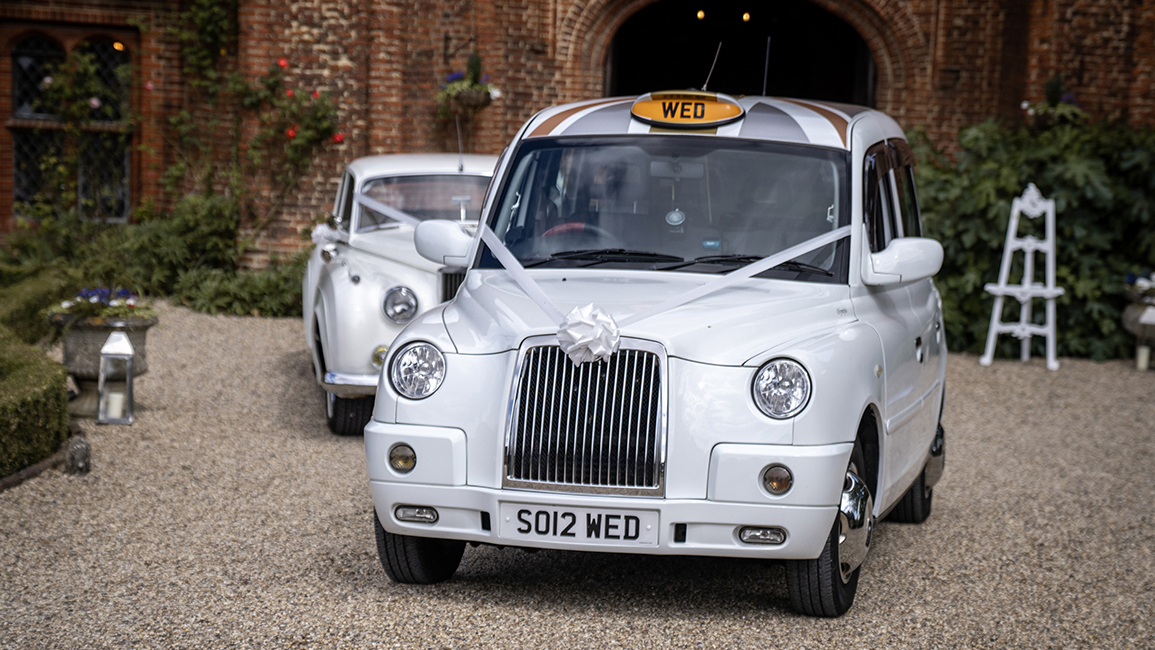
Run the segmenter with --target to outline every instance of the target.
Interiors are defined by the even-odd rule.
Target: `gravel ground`
[[[780,565],[725,560],[469,548],[455,580],[429,588],[391,584],[376,558],[361,439],[330,435],[298,321],[207,316],[161,305],[161,325],[149,333],[150,373],[138,379],[138,422],[132,426],[87,426],[95,470],[82,478],[51,472],[0,494],[0,648],[140,647],[592,647],[1149,648],[1155,645],[1155,484],[1146,473],[1155,462],[1155,373],[1138,374],[1130,363],[1064,360],[1060,372],[1046,372],[1041,362],[1002,361],[982,369],[974,357],[953,355],[948,365],[947,466],[929,522],[920,526],[883,523],[864,568],[856,605],[840,620],[815,620],[792,615]]]

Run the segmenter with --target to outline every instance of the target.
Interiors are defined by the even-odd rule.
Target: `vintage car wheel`
[[[326,392],[326,399],[328,426],[334,434],[344,436],[354,436],[363,434],[364,428],[371,418],[375,400],[372,396],[357,398],[342,398]]]
[[[869,547],[873,524],[873,501],[868,487],[859,477],[866,467],[861,443],[856,440],[848,468],[842,503],[845,508],[851,490],[856,491],[860,500],[864,491],[865,498],[860,504],[857,521],[851,522],[841,508],[820,556],[812,560],[790,560],[785,563],[787,585],[793,609],[799,614],[823,617],[837,617],[848,611],[855,597],[862,561]]]
[[[375,511],[373,517],[378,555],[383,568],[391,580],[397,583],[412,584],[432,584],[450,579],[456,571],[462,558],[465,546],[465,541],[435,539],[393,534],[385,531]]]
[[[921,472],[888,517],[888,520],[900,523],[911,523],[920,524],[926,521],[931,512],[933,493],[933,489],[926,487],[925,472]]]

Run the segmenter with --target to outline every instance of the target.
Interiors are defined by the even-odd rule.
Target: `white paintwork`
[[[499,522],[482,531],[480,512],[496,519],[503,503],[592,509],[657,510],[660,527],[658,545],[620,550],[547,538],[524,543],[542,548],[797,559],[818,557],[835,517],[846,468],[860,422],[870,412],[879,420],[879,472],[874,511],[881,516],[899,500],[926,463],[941,405],[946,353],[938,294],[929,278],[941,264],[941,246],[931,241],[902,243],[882,251],[876,275],[863,224],[863,155],[867,148],[886,139],[904,139],[897,122],[870,110],[850,118],[846,145],[851,153],[851,230],[848,283],[833,284],[764,279],[749,279],[621,329],[621,336],[656,342],[667,350],[667,444],[664,498],[634,497],[502,489],[503,459],[519,348],[529,336],[555,336],[558,327],[504,270],[471,268],[455,300],[426,312],[398,336],[394,349],[413,339],[434,343],[446,354],[446,378],[438,391],[420,402],[399,397],[386,379],[379,384],[373,421],[364,429],[371,491],[383,526],[392,533],[498,543]],[[678,272],[551,268],[526,271],[562,313],[593,303],[619,321],[712,280],[710,275]],[[462,432],[466,443],[425,462],[459,464],[465,455],[466,483],[395,481],[379,458],[392,442],[437,431]],[[780,356],[794,359],[807,368],[814,388],[808,406],[794,418],[778,421],[765,416],[752,401],[751,382],[761,365]],[[759,486],[761,469],[776,462],[797,471],[795,488],[782,497],[772,497]],[[776,525],[788,530],[787,542],[779,546],[744,545],[736,537],[741,525]],[[435,506],[442,518],[433,526],[396,521],[390,514],[399,503]],[[563,109],[548,109],[526,122],[508,151],[514,152],[531,127]],[[433,258],[460,255],[460,242],[443,248],[421,245]],[[673,543],[674,523],[687,523],[686,543]],[[495,187],[510,170],[512,153],[500,160]],[[474,236],[464,258],[476,260],[481,235]],[[489,218],[497,197],[490,191],[482,216]]]
[[[415,230],[415,246],[418,253],[426,259],[438,264],[462,266],[468,263],[467,257],[472,241],[472,236],[457,223],[444,221],[428,221],[418,225]]]
[[[944,252],[940,243],[932,239],[912,237],[896,239],[885,250],[869,255],[870,271],[864,274],[864,283],[877,285],[908,282],[930,278],[940,270],[943,262]],[[865,277],[870,277],[873,281],[866,281]]]
[[[458,174],[489,177],[497,161],[495,156],[443,154],[396,154],[361,158],[349,163],[343,174],[333,212],[334,217],[348,220],[349,229],[343,230],[321,224],[314,231],[315,247],[309,259],[303,283],[303,323],[306,340],[314,359],[318,382],[322,381],[322,353],[325,370],[342,374],[350,383],[333,392],[342,396],[373,395],[379,371],[371,362],[372,351],[379,345],[389,346],[404,326],[392,322],[383,315],[382,302],[386,291],[393,286],[407,286],[417,297],[419,310],[429,309],[441,301],[438,271],[446,264],[431,262],[417,253],[414,243],[414,227],[401,224],[358,233],[357,223],[361,215],[361,204],[353,203],[352,214],[341,214],[345,207],[342,201],[346,191],[360,192],[367,182],[385,177],[433,174]],[[321,253],[326,246],[334,253],[329,262],[323,261]],[[459,229],[457,222],[443,222]]]
[[[1056,314],[1055,299],[1066,292],[1063,288],[1056,287],[1055,246],[1055,201],[1043,198],[1036,186],[1031,182],[1020,197],[1013,199],[998,283],[985,285],[984,289],[995,297],[985,350],[980,359],[980,365],[989,366],[993,360],[994,349],[998,334],[1008,333],[1020,339],[1020,357],[1024,362],[1030,359],[1030,338],[1037,335],[1046,337],[1046,362],[1049,370],[1056,370],[1060,367],[1056,357]],[[1041,241],[1032,236],[1018,237],[1018,224],[1022,213],[1030,219],[1045,215],[1045,238]],[[1016,297],[1020,304],[1020,320],[1016,323],[1005,323],[1001,320],[1004,296]],[[1018,285],[1008,285],[1013,255],[1016,250],[1024,251],[1023,277]],[[1036,251],[1044,254],[1045,272],[1045,285],[1034,282],[1034,255]],[[1041,325],[1033,324],[1032,303],[1037,297],[1045,300],[1045,322]]]

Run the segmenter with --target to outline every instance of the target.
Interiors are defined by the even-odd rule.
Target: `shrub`
[[[173,292],[173,297],[194,310],[213,314],[220,313],[274,317],[300,316],[302,312],[301,288],[307,253],[297,255],[287,263],[275,263],[265,270],[232,272],[221,269],[195,269],[183,274]]]
[[[9,287],[0,290],[0,328],[8,328],[14,337],[26,343],[35,343],[52,332],[52,328],[43,315],[43,310],[75,292],[77,283],[72,275],[58,269],[50,268],[34,276]]]
[[[50,360],[39,349],[19,342],[14,335],[0,328],[0,477],[12,474],[53,454],[68,437],[67,401],[65,389],[66,372],[63,366]]]
[[[1033,181],[1045,197],[1056,200],[1057,285],[1067,290],[1058,301],[1057,333],[1059,355],[1103,359],[1130,355],[1133,338],[1121,328],[1121,313],[1127,302],[1124,281],[1127,273],[1155,266],[1155,131],[1108,123],[1089,123],[1081,111],[1064,103],[1054,109],[1040,108],[1031,125],[1003,126],[990,119],[960,132],[960,150],[953,161],[931,147],[924,134],[917,131],[910,136],[922,162],[917,169],[921,207],[927,235],[944,243],[945,262],[935,281],[943,296],[948,343],[953,351],[981,352],[985,342],[994,299],[982,290],[985,283],[997,281],[1012,199],[1021,193]],[[1042,237],[1043,219],[1023,219],[1018,233]],[[999,348],[1002,355],[1017,356],[1018,340],[1002,335]],[[1018,301],[1009,300],[1003,319],[1018,320]],[[1012,272],[1012,282],[1021,282],[1021,262]],[[1036,253],[1037,278],[1042,279],[1042,256]],[[1043,354],[1044,338],[1032,339],[1038,353]],[[1036,302],[1035,322],[1042,322],[1041,300]]]

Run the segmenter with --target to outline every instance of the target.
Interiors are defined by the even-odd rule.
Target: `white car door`
[[[914,467],[921,458],[917,448],[921,443],[917,423],[922,410],[921,365],[919,358],[924,355],[923,323],[912,303],[912,295],[908,283],[861,287],[855,292],[855,314],[875,329],[881,341],[884,358],[883,378],[884,382],[880,444],[883,460],[880,504],[890,503],[902,494],[918,469]],[[892,240],[902,235],[892,172],[896,161],[894,151],[883,142],[868,149],[864,166],[866,170],[863,202],[869,252],[884,251]]]

